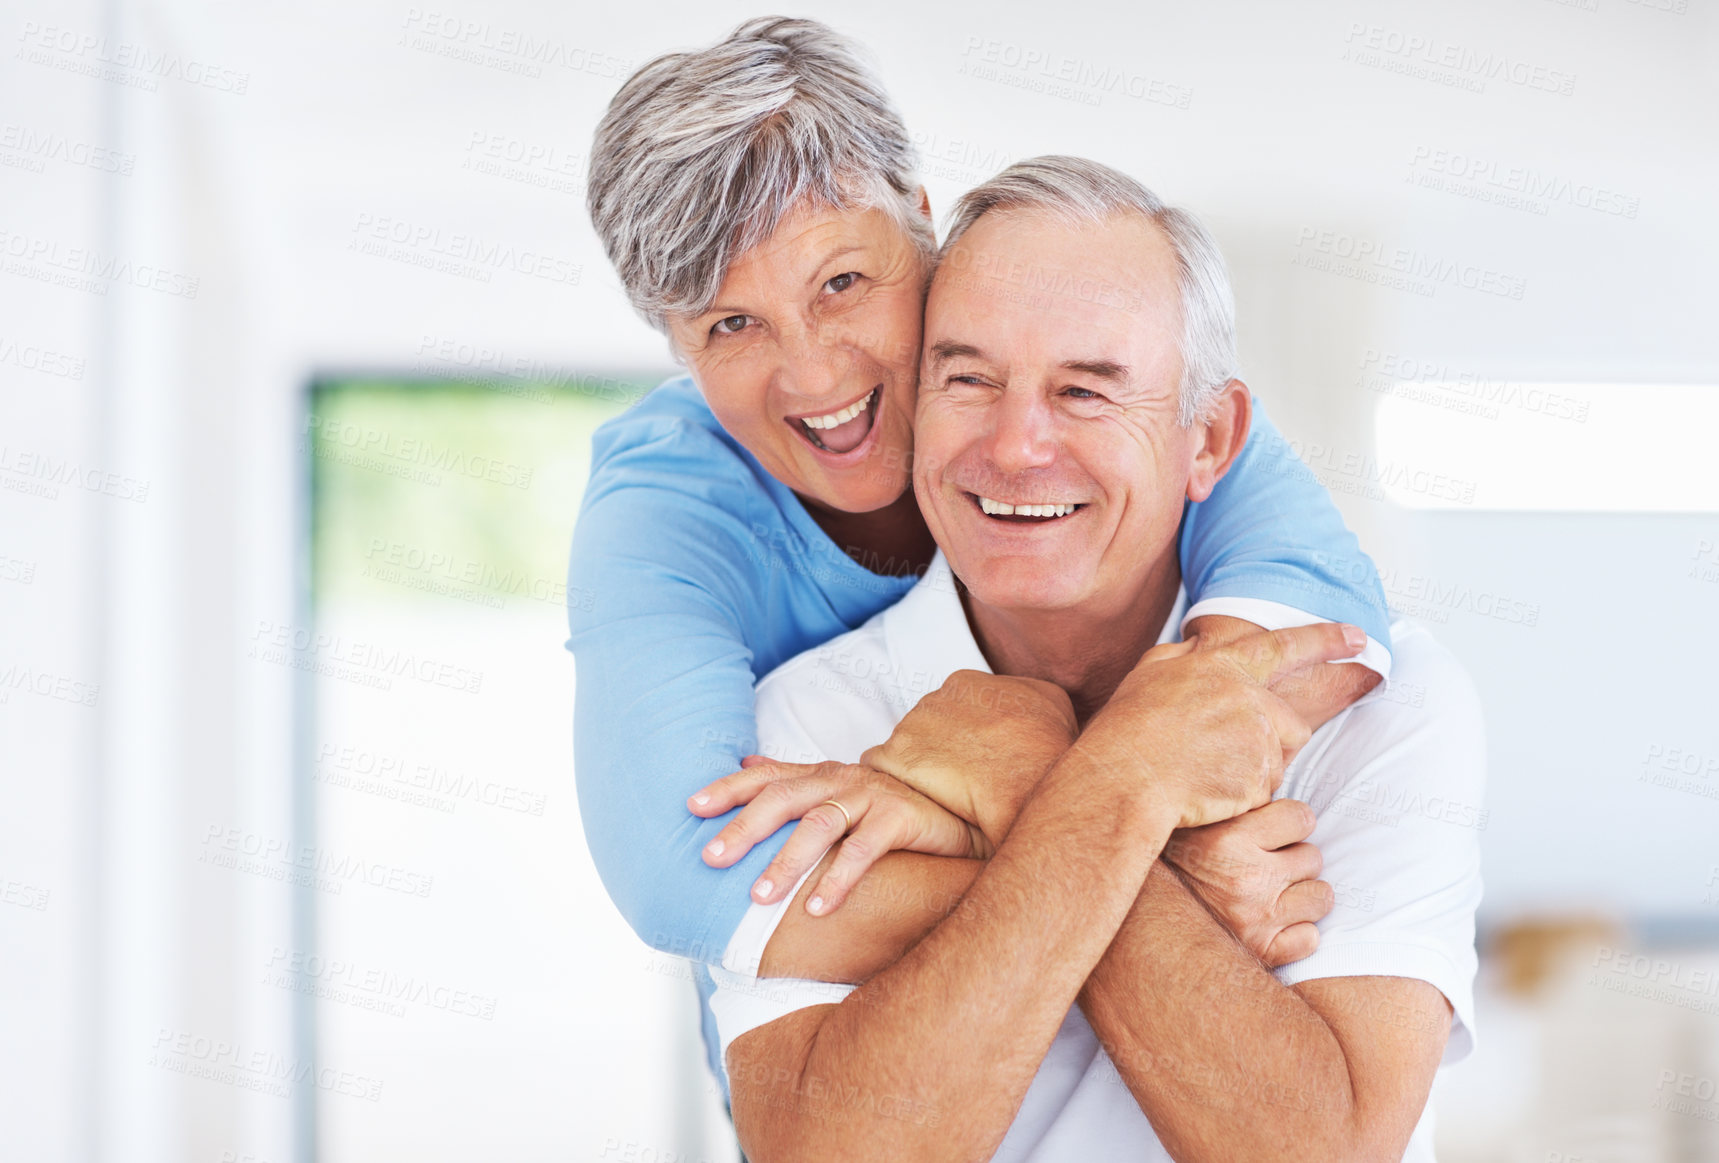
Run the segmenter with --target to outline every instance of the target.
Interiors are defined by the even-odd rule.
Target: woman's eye
[[[835,293],[843,292],[854,284],[860,276],[855,272],[848,272],[836,276],[827,281],[825,285],[825,290]]]
[[[731,335],[743,330],[751,318],[744,315],[734,315],[718,320],[711,328],[712,334],[722,334]]]

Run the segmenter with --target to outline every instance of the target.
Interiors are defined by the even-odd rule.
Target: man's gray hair
[[[1191,212],[1167,206],[1153,192],[1125,174],[1097,162],[1070,156],[1048,155],[1017,162],[963,196],[956,205],[943,247],[943,254],[983,215],[994,210],[1039,210],[1057,214],[1075,223],[1100,222],[1120,214],[1137,213],[1156,223],[1169,239],[1178,264],[1182,319],[1181,355],[1184,363],[1179,396],[1179,421],[1185,428],[1204,419],[1222,387],[1234,377],[1237,364],[1233,296],[1222,254],[1204,225]]]
[[[877,207],[899,222],[928,261],[936,250],[933,230],[919,210],[917,158],[904,123],[855,44],[816,20],[767,17],[747,21],[721,42],[700,51],[664,55],[640,67],[615,95],[596,132],[589,168],[587,203],[593,223],[634,307],[659,330],[671,314],[699,314],[709,309],[734,258],[770,236],[784,217],[803,203],[843,210]]]

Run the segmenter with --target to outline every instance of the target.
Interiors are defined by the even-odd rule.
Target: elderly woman
[[[575,741],[578,793],[587,839],[608,892],[640,937],[659,950],[720,965],[751,903],[778,902],[800,869],[771,866],[787,834],[712,844],[732,813],[703,818],[689,811],[689,796],[739,765],[756,748],[753,684],[781,662],[862,624],[908,592],[936,550],[909,486],[924,293],[936,246],[907,131],[880,85],[845,40],[815,21],[755,19],[709,49],[662,57],[642,67],[615,96],[595,135],[588,198],[593,223],[636,309],[665,335],[690,374],[664,384],[595,436],[592,473],[573,543],[568,590],[594,599],[568,609],[578,676]],[[1185,632],[1216,634],[1224,615],[1273,629],[1325,619],[1359,624],[1371,637],[1360,661],[1382,674],[1388,665],[1385,604],[1371,568],[1323,490],[1297,462],[1256,405],[1246,450],[1208,498],[1187,508],[1179,549],[1190,606]],[[1228,318],[1183,262],[1183,375],[1205,387],[1230,381]],[[923,824],[884,843],[958,855],[972,834],[929,802],[913,804]],[[852,772],[823,771],[804,786],[796,813],[835,794]]]

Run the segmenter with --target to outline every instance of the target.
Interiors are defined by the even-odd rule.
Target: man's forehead
[[[1142,327],[1156,332],[1164,314],[1179,315],[1178,270],[1173,249],[1157,225],[1140,214],[1117,215],[1102,221],[1074,221],[1042,211],[994,211],[982,217],[945,252],[935,273],[927,312],[1011,318],[1017,323],[1026,318],[1127,333]]]

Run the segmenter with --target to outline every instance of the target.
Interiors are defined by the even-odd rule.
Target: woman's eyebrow
[[[825,281],[818,278],[818,274],[825,269],[835,260],[849,254],[864,250],[863,244],[857,243],[852,243],[834,249],[823,256],[812,269],[813,273],[808,282],[815,282]]]

